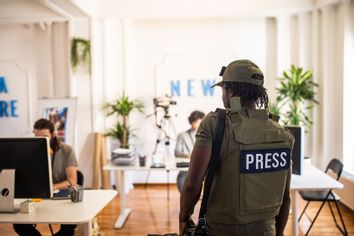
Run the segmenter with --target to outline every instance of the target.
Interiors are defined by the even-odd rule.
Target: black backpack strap
[[[221,146],[225,128],[226,115],[226,111],[223,109],[218,108],[216,111],[218,114],[218,121],[217,128],[216,137],[213,141],[212,148],[212,154],[211,158],[209,162],[207,175],[205,179],[204,190],[201,206],[199,214],[199,219],[204,218],[205,218],[207,209],[207,205],[210,193],[214,175],[218,166]]]

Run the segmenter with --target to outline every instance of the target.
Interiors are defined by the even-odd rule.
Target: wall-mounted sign
[[[28,82],[29,84],[27,73],[20,67],[16,61],[12,60],[0,60],[0,131],[0,137],[17,137],[22,135],[28,132],[29,110],[29,102],[28,96],[29,92],[28,87]]]
[[[183,96],[192,97],[200,96],[205,97],[209,97],[207,96],[213,97],[215,89],[210,87],[217,82],[216,81],[215,75],[214,78],[194,78],[178,80],[170,80],[170,95],[173,97],[179,97]]]
[[[188,117],[192,111],[199,110],[207,114],[208,112],[213,111],[218,107],[223,108],[222,97],[221,98],[222,91],[219,87],[213,88],[210,87],[221,79],[219,76],[220,69],[234,59],[232,54],[228,53],[182,53],[178,54],[168,54],[162,63],[156,67],[155,80],[155,100],[160,102],[159,110],[155,114],[157,117],[157,121],[163,120],[164,117],[170,117],[167,122],[160,122],[167,125],[161,128],[171,137],[172,142],[176,138],[176,134],[189,128]],[[173,154],[174,143],[171,143],[169,152]],[[165,115],[168,110],[169,116]]]
[[[0,100],[0,118],[11,117],[18,117],[18,115],[16,111],[17,107],[17,99],[12,99],[14,100]],[[8,94],[9,92],[7,88],[7,82],[5,77],[1,76],[0,77],[0,94]]]
[[[184,54],[180,54],[171,54],[167,55],[163,63],[156,67],[155,86],[155,96],[160,97],[166,95],[170,96],[177,101],[176,107],[178,114],[187,117],[191,111],[198,109],[207,112],[213,110],[217,107],[223,107],[220,88],[212,88],[210,87],[221,79],[219,76],[220,69],[234,59],[233,53],[188,53]]]

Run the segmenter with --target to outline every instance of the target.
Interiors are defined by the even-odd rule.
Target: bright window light
[[[354,68],[353,64],[354,60],[354,33],[352,29],[346,35],[345,39],[344,52],[344,73],[343,92],[344,90],[343,99],[343,155],[343,159],[344,169],[348,172],[354,175],[354,121],[354,111],[353,107],[354,95],[353,91],[354,87]],[[350,28],[353,29],[353,27]]]

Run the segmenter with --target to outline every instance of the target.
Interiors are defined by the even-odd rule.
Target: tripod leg
[[[150,172],[152,171],[148,170],[148,174],[147,174],[144,186],[145,190],[146,189],[148,182],[148,181],[150,174]]]
[[[164,128],[163,130],[164,123],[165,123],[163,119],[162,119],[159,126],[158,125],[159,131],[158,138],[156,140],[155,146],[154,148],[153,155],[156,154],[158,147],[158,146],[162,139],[164,132]]]
[[[169,197],[170,194],[168,193],[170,193],[169,188],[169,170],[166,170],[167,174],[167,200],[168,202],[170,198]]]
[[[160,143],[160,139],[158,138],[156,141],[153,153],[153,155],[155,155],[157,150],[158,144]]]

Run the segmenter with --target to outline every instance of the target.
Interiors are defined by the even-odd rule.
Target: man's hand
[[[212,151],[212,147],[193,147],[192,155],[189,169],[188,174],[185,180],[181,194],[180,199],[179,230],[180,234],[183,234],[186,227],[188,223],[189,217],[193,211],[195,205],[198,201],[201,193],[202,185],[203,180],[208,166]]]
[[[53,184],[53,188],[54,192],[55,190],[59,190],[57,184]]]
[[[187,226],[187,222],[179,222],[179,235],[181,235],[182,236],[184,233]]]

